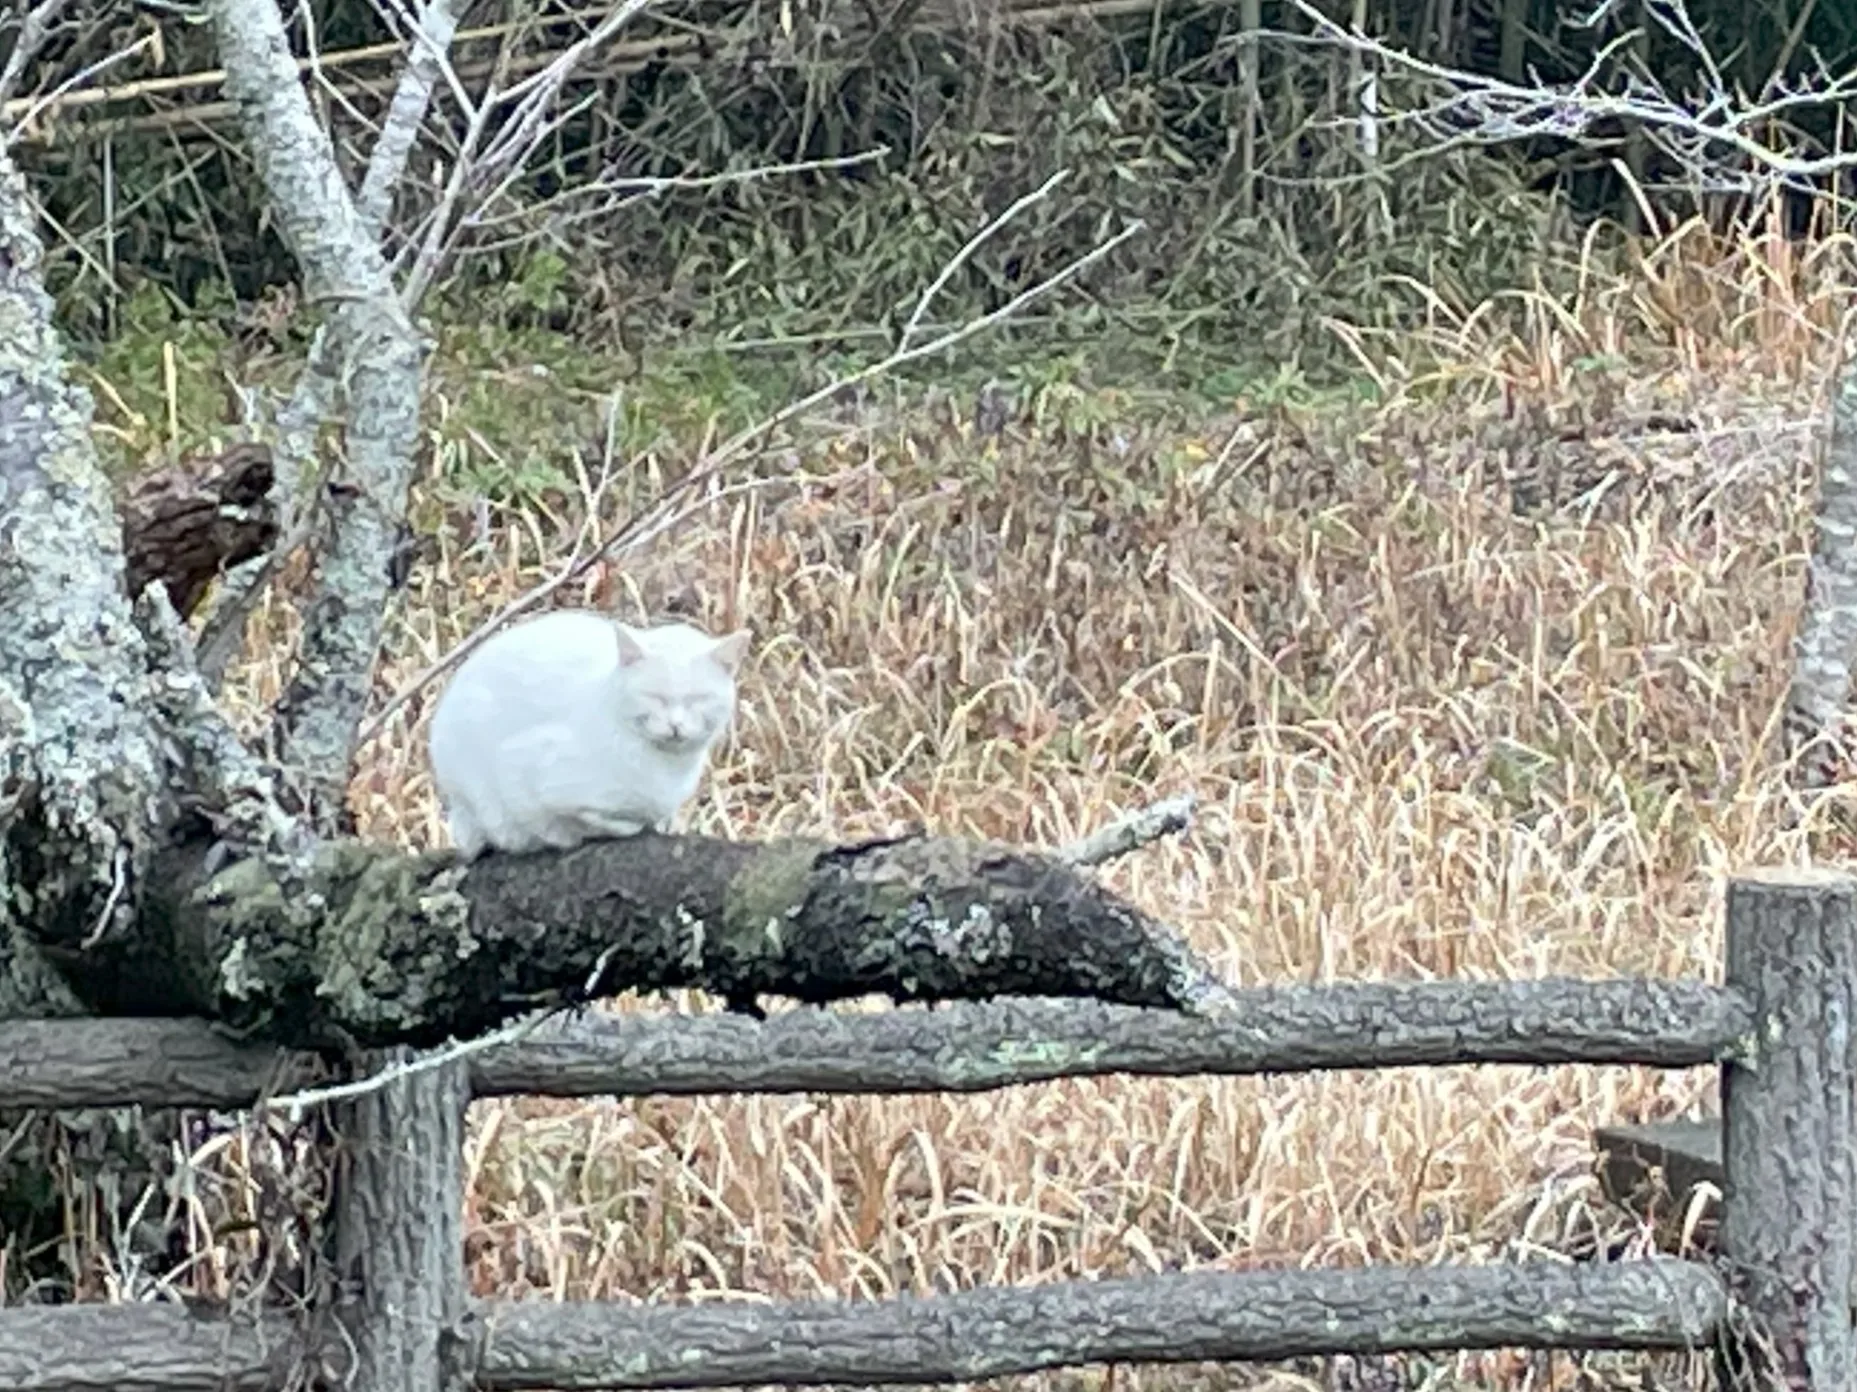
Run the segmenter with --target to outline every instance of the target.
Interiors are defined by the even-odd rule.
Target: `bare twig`
[[[45,0],[27,9],[18,22],[18,34],[4,68],[0,73],[0,103],[5,103],[18,88],[28,66],[48,40],[69,0]]]
[[[621,0],[586,36],[571,45],[540,70],[510,88],[488,92],[478,101],[434,213],[428,220],[424,238],[406,274],[401,294],[410,307],[420,302],[454,245],[462,204],[468,189],[482,189],[524,167],[532,153],[559,123],[548,118],[565,84],[577,69],[650,4],[650,0]],[[514,105],[494,139],[489,139],[489,120],[493,112]]]
[[[1197,800],[1191,793],[1158,801],[1123,815],[1096,831],[1058,850],[1057,857],[1077,867],[1095,866],[1129,853],[1164,837],[1185,831],[1191,824]]]
[[[1056,172],[1036,189],[1022,196],[972,236],[943,267],[922,294],[898,338],[899,347],[907,347],[924,318],[936,296],[958,270],[987,239],[1025,210],[1046,198],[1055,187],[1070,175],[1067,167]]]
[[[567,1012],[561,1009],[540,1010],[479,1037],[449,1044],[394,1061],[364,1077],[337,1084],[301,1090],[276,1098],[262,1100],[255,1111],[281,1113],[295,1125],[308,1109],[329,1102],[352,1099],[374,1093],[398,1081],[432,1071],[506,1043],[515,1043],[525,1038],[544,1022]]]
[[[567,203],[593,197],[618,195],[627,199],[658,196],[671,192],[702,191],[790,175],[825,172],[843,172],[887,157],[892,151],[886,144],[848,155],[769,164],[742,170],[724,171],[700,175],[603,177],[561,191],[540,208],[526,206],[500,213],[472,212],[461,219],[462,225],[477,231],[531,218],[544,211],[552,212]]]
[[[589,553],[579,557],[484,621],[443,657],[417,675],[361,726],[361,742],[373,738],[399,709],[513,619],[532,610],[598,564],[642,547],[688,515],[682,504],[693,493],[713,483],[766,436],[850,387],[945,350],[1010,318],[1026,306],[1063,285],[1146,228],[1139,219],[994,310],[918,344],[900,346],[885,357],[838,378],[745,428],[697,461],[691,472],[670,488],[644,513],[636,516]]]
[[[31,101],[13,124],[0,133],[0,140],[10,145],[21,132],[31,127],[42,114],[55,107],[66,94],[150,47],[156,40],[156,34],[150,33],[99,59],[73,74],[44,95]],[[9,60],[8,72],[13,66]]]
[[[489,238],[475,237],[459,251],[480,256],[519,247],[543,237],[559,238],[578,225],[610,217],[630,204],[676,191],[700,191],[785,175],[848,170],[889,156],[890,146],[880,146],[854,154],[699,175],[602,178],[558,192],[544,202],[519,206],[491,215],[468,213],[459,219],[459,232],[481,233],[497,227],[515,224],[518,230]],[[506,196],[514,175],[480,202],[486,208]]]
[[[1501,143],[1542,136],[1575,139],[1606,123],[1625,122],[1642,130],[1701,187],[1745,189],[1759,185],[1753,170],[1768,179],[1799,185],[1857,165],[1857,151],[1840,150],[1814,157],[1794,156],[1751,133],[1795,109],[1839,104],[1857,96],[1857,69],[1810,88],[1788,91],[1775,82],[1758,102],[1743,102],[1726,85],[1681,0],[1665,0],[1643,11],[1686,47],[1705,56],[1701,99],[1686,102],[1667,95],[1650,72],[1625,72],[1622,92],[1603,88],[1614,59],[1627,50],[1635,35],[1622,34],[1605,43],[1577,79],[1556,85],[1518,83],[1433,62],[1340,25],[1307,0],[1289,1],[1312,24],[1315,39],[1363,55],[1436,84],[1443,92],[1418,109],[1383,117],[1386,122],[1416,124],[1444,144]],[[1736,169],[1710,149],[1718,146],[1745,160],[1748,169]],[[1291,42],[1307,37],[1275,33],[1272,40]]]

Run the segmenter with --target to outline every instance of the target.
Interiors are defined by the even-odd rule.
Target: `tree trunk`
[[[1836,782],[1844,762],[1841,730],[1857,648],[1857,356],[1846,343],[1843,363],[1832,384],[1829,434],[1817,494],[1815,533],[1808,565],[1806,592],[1794,650],[1794,666],[1784,719],[1788,756],[1795,760],[1794,781],[1804,791],[1823,789]]]
[[[147,655],[124,591],[124,565],[112,490],[98,464],[90,434],[93,407],[88,394],[70,383],[40,273],[42,253],[29,194],[4,148],[0,146],[0,829],[0,1007],[9,1013],[70,1012],[74,1001],[44,968],[25,930],[45,930],[79,945],[119,938],[131,925],[146,864],[176,812],[169,785],[170,771],[146,701]]]

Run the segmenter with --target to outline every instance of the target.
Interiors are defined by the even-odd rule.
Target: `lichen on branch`
[[[207,1014],[256,1039],[299,1047],[419,1045],[476,1037],[522,1013],[636,990],[706,987],[746,1010],[764,993],[817,1003],[883,993],[898,1001],[976,999],[1007,995],[1087,997],[1121,1004],[1201,1010],[1216,1007],[1224,991],[1171,930],[1052,857],[992,843],[919,836],[841,846],[803,840],[751,843],[649,834],[589,842],[570,852],[488,856],[466,869],[448,851],[412,856],[351,840],[321,847],[304,884],[287,890],[259,856],[206,875],[198,845],[171,854],[150,909],[147,949],[170,966],[124,960],[113,975],[116,993],[94,1003],[120,1014]]]
[[[327,311],[328,343],[346,406],[342,450],[319,502],[330,512],[330,539],[318,556],[296,670],[276,710],[280,770],[312,821],[325,831],[349,826],[345,800],[357,730],[368,698],[407,503],[419,422],[423,347],[396,291],[374,228],[357,208],[339,169],[331,136],[317,120],[293,59],[282,16],[273,3],[218,0],[208,6],[226,73],[226,92],[236,104],[250,154],[266,187],[279,229],[300,265],[308,297]]]
[[[0,146],[0,958],[0,1009],[30,1010],[38,988],[16,991],[26,976],[44,977],[24,964],[34,950],[21,935],[27,927],[80,941],[99,940],[129,929],[142,867],[173,811],[168,764],[145,700],[149,677],[145,651],[124,593],[120,534],[111,489],[98,464],[90,432],[92,405],[88,394],[71,382],[40,273],[42,253],[32,201],[16,168]]]

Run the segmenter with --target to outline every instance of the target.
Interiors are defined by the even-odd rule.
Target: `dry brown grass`
[[[718,835],[857,835],[919,822],[939,831],[1055,843],[1135,802],[1190,788],[1202,799],[1196,831],[1114,866],[1114,886],[1176,924],[1235,981],[1642,974],[1713,976],[1719,960],[1718,886],[1733,866],[1756,861],[1841,853],[1821,814],[1783,835],[1766,736],[1781,692],[1800,571],[1820,351],[1839,302],[1764,246],[1699,251],[1681,238],[1645,256],[1643,274],[1512,321],[1440,310],[1430,336],[1361,350],[1395,398],[1374,412],[1312,416],[1257,410],[1195,428],[1030,426],[979,442],[949,412],[929,407],[804,447],[814,478],[739,496],[568,602],[608,603],[634,616],[688,585],[708,625],[752,624],[758,638],[738,725],[688,823]],[[966,1098],[811,1098],[479,1103],[469,1138],[473,1275],[479,1291],[538,1298],[877,1295],[1189,1266],[1463,1260],[1647,1240],[1603,1207],[1590,1174],[1592,1126],[1714,1107],[1711,1072],[1491,1067],[1246,1080],[1061,1082]],[[383,688],[403,682],[546,568],[581,521],[570,504],[503,519],[476,550],[454,531],[395,617]],[[366,752],[354,788],[365,833],[414,845],[441,844],[418,703]],[[1570,505],[1539,519],[1512,516],[1491,465],[1546,457],[1617,469],[1625,482],[1591,518]],[[1463,1358],[1440,1369],[1474,1382],[1558,1386],[1568,1362]],[[244,705],[274,697],[279,674],[266,649],[237,675]],[[1693,430],[1644,426],[1653,413],[1686,417]]]

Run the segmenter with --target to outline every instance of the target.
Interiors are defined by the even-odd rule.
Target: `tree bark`
[[[260,1311],[254,1316],[207,1315],[176,1304],[145,1303],[115,1306],[93,1304],[0,1309],[0,1386],[11,1392],[271,1392],[292,1386],[291,1377],[305,1359],[297,1325],[286,1315]],[[349,1360],[333,1346],[323,1366],[335,1376],[308,1386],[340,1387],[339,1374]]]
[[[1725,1198],[1719,1238],[1735,1290],[1763,1336],[1731,1350],[1765,1363],[1742,1385],[1779,1386],[1810,1392],[1846,1392],[1857,1364],[1853,1349],[1850,1295],[1853,1270],[1852,1213],[1857,1204],[1853,1111],[1857,1062],[1857,879],[1829,872],[1786,869],[1731,880],[1728,899],[1728,978],[1751,999],[1758,1015],[1747,1055],[1728,1060],[1722,1079]]]
[[[650,834],[591,842],[565,854],[489,855],[467,869],[448,850],[414,857],[354,842],[327,843],[286,891],[262,856],[205,876],[203,847],[195,842],[164,857],[141,935],[82,972],[85,1002],[103,1014],[197,1014],[227,1022],[253,1039],[302,1047],[424,1045],[477,1035],[528,1009],[636,990],[704,986],[746,1010],[761,992],[817,1003],[881,992],[899,1000],[984,999],[998,994],[1091,997],[1129,1005],[1213,1010],[1229,997],[1171,931],[1053,857],[987,843],[915,836],[840,847],[802,840],[756,844]],[[81,949],[66,939],[46,944],[58,961]]]
[[[472,1095],[627,1096],[759,1092],[901,1093],[982,1091],[1027,1082],[1115,1073],[1167,1077],[1472,1064],[1635,1064],[1678,1069],[1718,1062],[1745,1044],[1752,1012],[1737,992],[1699,982],[1543,980],[1519,982],[1382,983],[1233,990],[1231,1008],[1207,1017],[1074,1000],[1003,1000],[936,1011],[787,1011],[758,1024],[735,1015],[559,1017],[469,1058]],[[325,1081],[312,1055],[235,1042],[198,1019],[93,1019],[0,1023],[0,1106],[242,1106]]]
[[[364,174],[356,209],[377,241],[387,225],[394,194],[417,141],[436,85],[445,70],[448,52],[468,0],[425,0],[413,29],[411,47]]]
[[[1182,1273],[868,1301],[646,1305],[628,1302],[477,1302],[474,1332],[457,1346],[459,1360],[486,1392],[526,1389],[639,1389],[779,1385],[896,1385],[965,1382],[1089,1363],[1277,1360],[1333,1352],[1439,1351],[1496,1347],[1705,1349],[1723,1322],[1727,1304],[1719,1277],[1702,1264],[1656,1258],[1622,1263]],[[0,1383],[13,1392],[161,1392],[274,1387],[305,1345],[286,1321],[271,1317],[261,1326],[170,1305],[0,1310]],[[324,1336],[306,1350],[337,1385],[348,1359],[339,1339]]]
[[[356,734],[369,692],[391,581],[390,560],[400,540],[419,425],[423,348],[395,291],[376,238],[343,183],[329,135],[316,121],[296,69],[275,0],[214,0],[210,6],[227,81],[283,234],[301,268],[309,300],[329,307],[330,344],[347,399],[344,470],[321,490],[332,521],[332,536],[318,559],[315,584],[306,610],[297,670],[278,706],[279,757],[288,780],[314,822],[324,830],[348,828],[346,795]]]
[[[1339,1069],[1487,1064],[1635,1064],[1687,1068],[1721,1060],[1743,1041],[1752,1013],[1734,993],[1698,982],[1548,980],[1508,982],[1364,983],[1234,989],[1227,1007],[1207,1017],[1083,1001],[1004,1000],[960,1010],[871,1014],[789,1011],[760,1025],[729,1015],[666,1020],[634,1016],[595,1016],[540,1031],[472,1058],[475,1095],[617,1096],[690,1094],[726,1091],[855,1093],[970,1092],[1056,1078],[1124,1074],[1155,1077],[1229,1076]]]
[[[469,1302],[464,1270],[464,1115],[469,1099],[465,1070],[457,1061],[430,1072],[398,1079],[337,1108],[344,1170],[338,1185],[344,1199],[336,1218],[336,1259],[343,1300],[335,1308],[353,1338],[357,1386],[366,1389],[404,1389],[408,1392],[469,1392],[466,1366]],[[407,1052],[393,1049],[370,1063],[383,1067]]]
[[[212,458],[186,461],[134,481],[121,503],[129,594],[139,594],[149,582],[162,581],[176,613],[190,615],[209,585],[227,569],[264,553],[276,540],[278,528],[269,496],[274,474],[271,449],[261,443],[245,443]]]
[[[69,380],[40,273],[42,253],[29,195],[4,146],[0,146],[0,1014],[70,1013],[76,1003],[41,963],[26,930],[46,927],[75,945],[120,936],[132,922],[144,871],[175,811],[164,748],[150,716],[146,652],[125,595],[123,558],[112,490],[98,465],[90,434],[92,400]]]
[[[1814,538],[1807,571],[1806,592],[1794,648],[1794,668],[1784,715],[1788,755],[1796,760],[1795,781],[1804,791],[1825,788],[1837,781],[1844,758],[1840,734],[1850,693],[1853,662],[1857,660],[1857,352],[1846,344],[1843,364],[1833,381],[1829,432],[1817,494]]]
[[[1093,1363],[1284,1359],[1317,1354],[1493,1348],[1705,1348],[1724,1315],[1720,1278],[1698,1263],[1655,1259],[1604,1265],[1385,1267],[1360,1270],[1209,1272],[970,1290],[947,1296],[877,1302],[813,1301],[773,1305],[636,1306],[602,1302],[496,1304],[484,1307],[487,1347],[478,1377],[490,1389],[617,1389],[963,1382]]]

